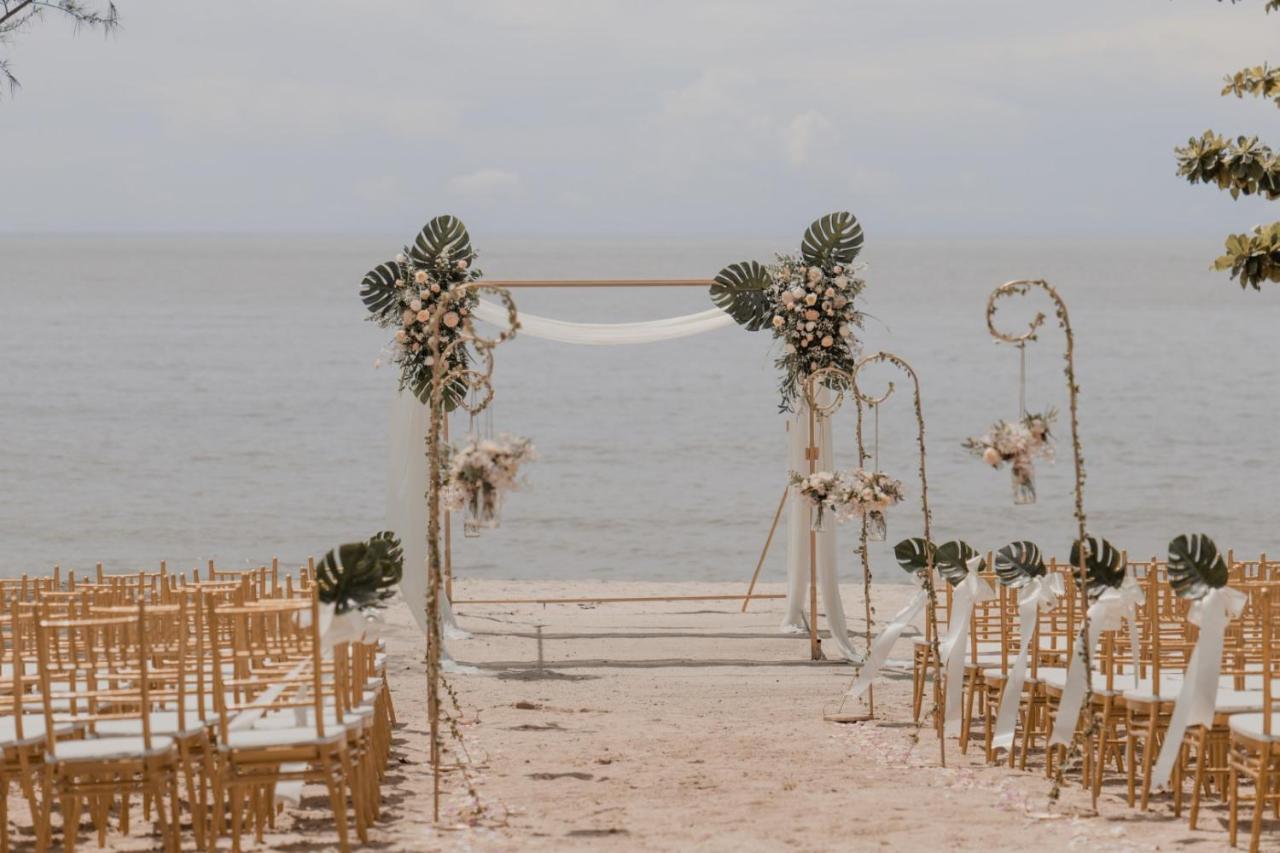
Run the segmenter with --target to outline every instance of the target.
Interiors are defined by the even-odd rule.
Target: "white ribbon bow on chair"
[[[1039,610],[1049,611],[1055,608],[1064,593],[1063,577],[1057,573],[1031,579],[1019,592],[1018,599],[1020,643],[1018,655],[1008,676],[999,708],[992,742],[993,748],[1010,749],[1015,735],[1018,708],[1025,679],[1032,636],[1037,624]]]
[[[975,604],[994,599],[995,593],[988,582],[978,576],[978,570],[983,562],[981,557],[974,557],[967,562],[968,572],[965,577],[955,588],[953,595],[950,627],[947,636],[940,646],[939,651],[945,666],[945,735],[959,734],[957,727],[961,724],[964,669],[969,650],[968,640],[972,611]]]
[[[1193,725],[1212,726],[1215,710],[1225,631],[1228,623],[1243,612],[1248,597],[1242,592],[1226,586],[1212,590],[1189,607],[1188,620],[1200,628],[1200,633],[1188,664],[1162,748],[1152,775],[1152,786],[1157,789],[1167,783],[1180,750],[1186,728]]]
[[[927,600],[927,590],[922,588],[895,616],[872,645],[867,659],[858,672],[846,695],[853,698],[858,698],[871,686],[887,658],[894,644],[905,629],[924,606]]]
[[[1137,625],[1133,609],[1145,600],[1145,593],[1134,577],[1126,573],[1120,588],[1108,588],[1088,610],[1089,626],[1089,637],[1079,637],[1069,668],[1050,742],[1050,746],[1069,744],[1073,738],[1086,693],[1086,675],[1083,650],[1080,643],[1087,642],[1090,658],[1103,631],[1115,630],[1128,620],[1131,637],[1131,652],[1134,660],[1133,675],[1135,687],[1138,679],[1136,660],[1138,649]]]

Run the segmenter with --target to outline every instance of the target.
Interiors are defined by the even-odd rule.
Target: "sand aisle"
[[[387,612],[404,762],[387,787],[390,808],[374,839],[392,849],[827,850],[1000,850],[1225,848],[1224,811],[1210,808],[1195,833],[1160,799],[1146,817],[1124,805],[1119,776],[1105,788],[1101,819],[1071,816],[1086,800],[1073,786],[1056,815],[1050,815],[1044,773],[985,767],[978,747],[962,757],[954,740],[948,743],[949,768],[939,770],[937,742],[927,733],[913,746],[908,670],[894,665],[877,693],[879,724],[839,725],[823,722],[821,712],[848,685],[851,669],[845,665],[809,663],[806,638],[779,635],[780,601],[763,601],[742,615],[731,602],[582,605],[461,605],[460,621],[474,636],[450,644],[456,656],[483,673],[451,679],[470,721],[463,731],[479,767],[473,773],[487,816],[476,826],[438,832],[430,826],[430,780],[424,757],[424,682],[420,672],[421,638],[400,601]],[[637,583],[464,581],[454,590],[457,598],[656,594],[658,585]],[[879,614],[891,615],[911,591],[907,586],[878,585],[874,593]],[[678,594],[741,593],[741,585],[692,583],[661,587]],[[455,821],[468,802],[459,780],[450,778],[446,812]],[[862,629],[860,592],[848,584],[845,604],[853,628]],[[902,640],[890,660],[909,660],[909,638]]]

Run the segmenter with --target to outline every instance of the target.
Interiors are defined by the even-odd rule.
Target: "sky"
[[[705,236],[791,233],[825,211],[848,209],[880,237],[1151,237],[1236,232],[1277,216],[1266,204],[1187,185],[1176,174],[1172,147],[1210,127],[1225,133],[1256,133],[1280,146],[1280,112],[1263,102],[1219,97],[1223,74],[1277,57],[1280,15],[1264,16],[1261,0],[1231,6],[1205,0],[966,0],[865,1],[649,0],[367,0],[363,2],[118,0],[122,26],[112,37],[80,31],[51,16],[3,48],[23,86],[0,99],[0,233],[66,232],[405,233],[441,211],[457,214],[476,231],[509,235]]]

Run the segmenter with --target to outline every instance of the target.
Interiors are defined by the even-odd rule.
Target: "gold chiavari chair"
[[[122,828],[127,832],[128,795],[135,790],[143,794],[144,804],[153,803],[166,850],[178,851],[180,844],[176,775],[177,755],[173,738],[152,733],[149,720],[156,709],[151,696],[149,634],[156,628],[148,619],[145,603],[140,601],[133,615],[55,617],[42,613],[36,621],[41,694],[47,731],[53,731],[57,714],[69,712],[92,729],[99,721],[139,719],[139,735],[104,736],[75,740],[56,740],[46,743],[47,793],[44,804],[46,821],[52,795],[58,798],[63,819],[64,845],[68,851],[74,850],[82,807],[87,804],[98,833],[99,846],[105,845],[109,810],[117,794],[122,797]],[[58,649],[65,685],[53,681],[53,649]]]
[[[1277,624],[1280,620],[1280,590],[1267,585],[1258,592],[1258,604],[1262,633],[1260,669],[1262,708],[1260,713],[1238,713],[1229,718],[1228,791],[1230,844],[1235,847],[1238,839],[1239,809],[1241,801],[1252,802],[1253,809],[1249,850],[1253,853],[1259,849],[1264,814],[1270,803],[1280,817],[1280,715],[1275,706],[1276,681],[1280,678],[1280,656],[1273,647],[1277,637]],[[1247,799],[1240,793],[1240,780],[1242,776],[1252,783],[1253,797]]]
[[[324,783],[329,793],[341,850],[348,851],[347,787],[354,774],[339,679],[333,672],[326,678],[319,632],[319,606],[313,587],[305,599],[236,606],[209,604],[207,615],[215,699],[218,711],[219,790],[229,794],[233,850],[239,851],[246,802],[251,808],[256,835],[260,841],[274,810],[274,787],[281,781]],[[267,710],[294,708],[300,715],[293,726],[258,726]],[[287,627],[302,611],[310,614],[309,624],[291,633]],[[227,653],[231,653],[232,675],[227,674],[222,664]],[[358,828],[361,809],[357,803]]]

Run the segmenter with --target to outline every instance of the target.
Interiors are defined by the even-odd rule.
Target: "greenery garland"
[[[752,260],[729,265],[717,275],[709,293],[714,303],[750,332],[768,328],[783,347],[774,365],[784,374],[779,386],[781,411],[794,411],[808,376],[831,367],[850,374],[862,349],[854,331],[863,327],[863,316],[854,304],[866,283],[855,275],[854,261],[863,246],[863,231],[853,214],[839,211],[816,220],[806,229],[799,253],[779,254],[769,267]],[[829,371],[822,382],[829,387],[839,387],[839,377]]]

